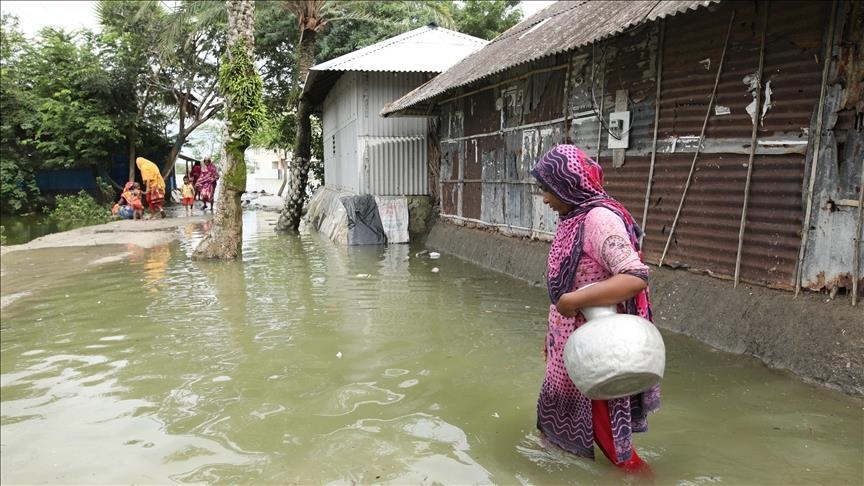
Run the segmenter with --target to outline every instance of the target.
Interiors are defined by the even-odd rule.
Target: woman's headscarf
[[[630,214],[619,202],[608,195],[603,188],[603,172],[601,166],[590,158],[580,149],[573,145],[562,144],[548,151],[535,165],[531,173],[544,188],[562,201],[573,206],[571,212],[560,216],[557,230],[550,249],[547,283],[550,300],[556,304],[560,297],[571,290],[583,249],[584,221],[589,211],[597,207],[605,207],[620,216],[625,225],[632,245],[638,252],[638,227]]]
[[[158,166],[154,163],[143,157],[138,157],[136,160],[136,164],[142,175],[142,180],[146,183],[148,187],[161,189],[164,193],[165,189],[165,183]]]

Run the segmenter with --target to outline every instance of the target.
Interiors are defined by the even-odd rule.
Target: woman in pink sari
[[[542,434],[555,445],[576,455],[593,459],[595,442],[612,463],[624,470],[634,472],[650,472],[650,467],[639,458],[632,442],[632,433],[647,431],[647,414],[659,408],[659,385],[640,394],[611,400],[590,400],[577,389],[567,374],[563,359],[563,348],[571,333],[587,321],[580,311],[582,307],[618,304],[618,313],[635,314],[651,321],[651,308],[647,291],[648,268],[641,260],[638,248],[638,228],[629,212],[603,190],[603,168],[574,145],[559,145],[548,152],[537,162],[531,172],[541,186],[544,202],[559,214],[558,226],[548,256],[547,285],[551,302],[545,346],[546,371],[537,406],[537,425]]]
[[[213,210],[213,203],[216,184],[219,177],[218,171],[216,167],[212,162],[211,158],[208,157],[203,160],[204,163],[197,181],[194,183],[196,191],[200,196],[203,203],[202,209],[206,209],[209,202],[211,213]]]

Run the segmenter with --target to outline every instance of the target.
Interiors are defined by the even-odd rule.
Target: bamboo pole
[[[695,169],[695,165],[704,137],[708,121],[716,94],[720,78],[735,17],[735,11],[733,10],[729,23],[714,84],[700,134],[699,139],[682,195],[661,257],[658,266],[662,266],[674,233],[690,184]]]
[[[756,149],[758,128],[760,120],[760,110],[762,101],[761,96],[766,33],[767,27],[768,12],[770,5],[770,1],[766,0],[764,4],[764,8],[760,46],[758,69],[756,74],[757,78],[756,102],[752,129],[751,134],[751,142],[745,186],[744,191],[744,198],[739,229],[737,252],[736,257],[733,287],[737,287],[740,280],[740,269],[742,257],[743,244],[752,175]]]
[[[651,157],[641,224],[642,233],[639,238],[639,247],[643,248],[643,242],[646,231],[647,218],[653,181],[653,177],[655,166],[659,122],[661,91],[663,59],[663,46],[665,30],[665,19],[660,19],[658,42],[657,71],[654,126]]]
[[[864,160],[862,160],[861,173],[861,182],[859,186],[858,213],[856,232],[853,238],[854,250],[853,256],[854,262],[853,266],[854,270],[852,281],[852,305],[857,306],[858,286],[858,281],[861,269],[861,260],[860,256],[862,232],[862,224],[864,224]]]
[[[810,221],[813,203],[813,194],[818,164],[820,146],[822,137],[823,119],[823,111],[828,73],[830,69],[834,38],[835,21],[837,9],[837,1],[835,0],[832,4],[823,62],[823,68],[819,100],[817,112],[815,139],[808,185],[806,196],[806,206],[804,218],[802,225],[802,235],[796,267],[796,272],[794,285],[796,298],[800,291],[803,275],[803,263],[806,253],[807,242],[809,237]]]

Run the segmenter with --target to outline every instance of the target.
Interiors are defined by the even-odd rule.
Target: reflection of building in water
[[[149,292],[159,292],[159,287],[163,286],[166,275],[166,267],[171,254],[169,245],[167,245],[151,248],[147,254],[147,260],[144,265],[145,279],[145,286]]]

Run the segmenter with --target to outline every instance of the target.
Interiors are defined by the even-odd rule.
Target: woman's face
[[[543,198],[543,202],[560,215],[566,215],[574,209],[574,206],[561,200],[556,196],[552,193],[545,189],[546,188],[541,187],[541,190]]]

